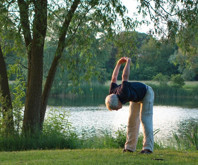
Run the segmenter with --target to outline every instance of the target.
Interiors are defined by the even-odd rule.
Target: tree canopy
[[[23,74],[20,78],[25,84],[25,104],[23,124],[23,133],[27,134],[42,130],[42,126],[44,121],[47,103],[54,80],[56,79],[57,70],[62,70],[66,75],[64,80],[66,87],[70,82],[74,85],[79,85],[83,80],[87,81],[97,77],[103,82],[113,67],[114,63],[119,56],[130,56],[134,64],[132,68],[136,76],[134,79],[150,79],[160,71],[164,73],[171,74],[170,69],[177,70],[169,61],[169,56],[175,52],[175,56],[172,56],[173,61],[177,68],[178,64],[183,72],[186,69],[193,70],[197,75],[197,5],[197,1],[190,0],[186,1],[180,0],[140,0],[139,13],[144,16],[149,15],[155,26],[154,33],[159,33],[163,36],[164,40],[158,41],[152,37],[144,34],[138,34],[133,31],[137,24],[140,23],[125,15],[127,11],[120,0],[64,0],[60,1],[56,0],[2,0],[0,3],[0,40],[1,56],[0,61],[3,67],[3,63],[14,63],[19,72],[23,70]],[[10,92],[7,88],[2,88],[9,85],[7,77],[7,68],[5,64],[3,70],[1,66],[0,76],[5,81],[0,81],[1,92],[6,103],[4,107],[5,116],[9,116],[9,123],[4,123],[8,130],[11,124],[13,129],[13,109],[9,98]],[[170,40],[178,43],[179,49],[175,45],[167,44]],[[167,29],[162,29],[163,22],[167,25]],[[58,86],[63,81],[55,81]],[[9,59],[15,55],[14,62]],[[177,60],[185,56],[184,61]],[[124,26],[126,32],[121,32]],[[114,37],[113,41],[109,39]],[[168,35],[165,37],[166,31]],[[145,75],[140,73],[146,73]],[[163,65],[161,65],[165,61]]]
[[[23,131],[25,134],[30,133],[34,133],[39,127],[41,131],[46,111],[47,102],[57,69],[60,62],[65,58],[67,68],[74,71],[73,73],[81,66],[86,65],[84,73],[85,74],[84,78],[89,78],[93,68],[94,62],[89,60],[96,55],[89,51],[90,46],[98,34],[102,35],[106,34],[111,35],[116,29],[121,27],[117,25],[118,16],[126,28],[132,27],[132,20],[124,15],[126,9],[119,0],[101,1],[96,0],[86,1],[75,0],[73,1],[61,1],[61,2],[54,0],[50,1],[44,0],[40,0],[36,1],[32,0],[19,0],[15,1],[4,0],[0,2],[0,9],[2,13],[0,21],[5,22],[1,24],[1,34],[6,35],[7,31],[6,29],[10,26],[14,33],[18,35],[20,40],[20,44],[25,46],[26,50],[25,54],[26,58],[27,75],[25,106],[23,124]],[[44,63],[43,59],[44,51],[44,46],[46,41],[52,41],[56,44],[51,65],[49,68],[45,82],[43,80],[43,67]],[[4,50],[6,49],[7,45],[3,46],[3,54],[5,54]],[[6,93],[5,99],[9,95],[9,91],[5,91]],[[73,75],[73,79],[75,80],[75,75]]]

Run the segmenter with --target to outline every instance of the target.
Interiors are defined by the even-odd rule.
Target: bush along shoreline
[[[157,84],[153,81],[149,81],[144,83],[152,87],[155,92],[155,96],[158,97],[163,97],[184,98],[189,98],[198,99],[198,83],[194,86],[183,86],[172,85],[172,83],[169,84],[165,83]],[[51,95],[51,97],[57,97],[74,98],[74,99],[78,97],[103,97],[107,95],[109,91],[109,85],[106,85],[97,83],[94,83],[90,84],[85,84],[81,85],[78,89],[66,89],[68,90],[62,89],[62,91],[61,89],[62,93],[58,92],[60,91],[52,90]]]
[[[51,95],[49,101],[49,105],[57,106],[81,106],[79,105],[88,106],[92,106],[103,105],[104,103],[105,98],[109,91],[109,85],[104,85],[97,83],[93,84],[95,85],[91,85],[85,84],[81,86],[81,92],[75,94],[70,92],[61,94],[59,93],[51,93]],[[174,105],[188,107],[197,107],[198,105],[198,82],[197,85],[187,86],[187,85],[178,89],[178,87],[165,84],[161,85],[156,83],[152,81],[148,81],[150,82],[146,82],[146,84],[152,87],[155,93],[155,105]]]
[[[62,149],[114,149],[123,148],[126,140],[126,127],[123,126],[116,131],[107,130],[97,131],[93,128],[92,130],[83,130],[81,134],[77,134],[76,129],[72,127],[71,123],[69,121],[69,116],[68,112],[64,111],[60,111],[56,109],[51,109],[49,114],[44,124],[42,133],[35,134],[34,136],[23,136],[20,130],[11,136],[3,136],[2,131],[0,134],[0,151],[11,151],[34,150]],[[179,131],[173,133],[173,139],[168,143],[170,144],[165,146],[160,142],[154,142],[154,149],[167,149],[165,148],[176,150],[198,150],[198,120],[193,121],[189,123],[184,122],[179,125]],[[143,137],[140,133],[137,146],[137,150],[141,150]],[[155,130],[153,135],[155,135],[161,130]]]

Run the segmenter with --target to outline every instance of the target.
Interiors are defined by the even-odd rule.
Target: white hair
[[[113,110],[117,108],[119,104],[118,100],[118,96],[115,94],[111,94],[107,96],[105,100],[106,107],[110,110]]]

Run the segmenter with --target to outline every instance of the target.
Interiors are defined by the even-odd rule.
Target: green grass
[[[153,154],[145,155],[139,154],[139,151],[132,153],[125,153],[123,154],[121,149],[85,149],[81,150],[77,149],[78,150],[58,150],[32,151],[10,152],[0,152],[0,165],[12,165],[17,164],[24,165],[22,164],[33,165],[55,165],[53,164],[59,165],[63,164],[72,165],[95,165],[93,164],[102,165],[106,164],[111,165],[122,165],[122,164],[126,165],[130,164],[131,165],[146,165],[155,164],[178,165],[194,165],[198,163],[198,151],[186,151],[164,150],[155,150]]]

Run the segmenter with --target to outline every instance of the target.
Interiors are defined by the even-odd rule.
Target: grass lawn
[[[186,151],[164,150],[166,149],[160,150],[155,150],[154,154],[146,155],[139,154],[139,151],[132,153],[125,153],[123,154],[121,149],[85,149],[83,150],[77,149],[75,150],[44,150],[12,152],[0,152],[0,165],[16,165],[14,164],[20,165],[24,164],[31,165],[59,165],[66,164],[76,165],[80,164],[87,165],[101,164],[102,165],[106,164],[113,165],[129,165],[127,164],[134,165],[145,165],[156,164],[179,165],[194,165],[198,164],[198,151]]]

